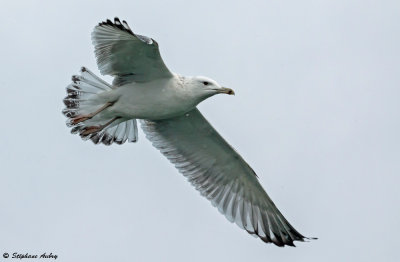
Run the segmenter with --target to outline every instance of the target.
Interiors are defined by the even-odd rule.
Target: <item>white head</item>
[[[217,94],[224,94],[233,95],[235,94],[233,90],[232,89],[223,87],[220,85],[215,81],[209,78],[201,76],[196,76],[198,77],[187,77],[185,83],[185,85],[188,89],[192,96],[198,99],[198,103],[202,101],[207,98]]]

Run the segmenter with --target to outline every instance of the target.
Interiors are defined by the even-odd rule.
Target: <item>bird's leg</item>
[[[81,135],[85,136],[93,133],[96,133],[102,130],[108,126],[116,120],[120,118],[121,117],[115,117],[106,123],[102,125],[98,126],[91,126],[85,127],[83,132],[79,135]]]
[[[90,119],[107,108],[113,105],[115,103],[113,102],[107,102],[107,103],[94,112],[91,113],[86,115],[79,115],[73,118],[71,122],[71,123],[75,125],[79,123]]]

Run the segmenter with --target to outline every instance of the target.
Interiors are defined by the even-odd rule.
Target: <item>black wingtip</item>
[[[318,240],[318,238],[316,237],[305,237],[306,240]]]
[[[109,19],[105,20],[107,21],[100,22],[98,26],[111,26],[117,28],[121,30],[129,33],[133,35],[135,35],[125,20],[124,19],[121,24],[121,20],[117,17],[114,17],[114,22]]]
[[[121,24],[121,23],[118,17],[115,17],[114,19],[114,23],[117,24]]]

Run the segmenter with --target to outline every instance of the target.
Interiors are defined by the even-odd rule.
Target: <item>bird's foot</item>
[[[85,127],[83,133],[82,131],[81,135],[84,136],[91,134],[96,133],[100,131],[105,127],[101,126],[87,126],[89,127]]]
[[[107,103],[98,109],[94,112],[86,115],[79,115],[72,119],[71,122],[74,126],[75,125],[82,122],[90,119],[104,110],[109,107],[113,105],[115,103],[113,102],[107,102]]]
[[[90,115],[79,115],[76,117],[72,118],[71,122],[74,126],[75,125],[84,121],[91,119],[94,116]]]
[[[84,128],[82,133],[80,134],[83,136],[85,136],[91,134],[100,132],[102,130],[107,127],[116,120],[120,118],[121,117],[115,117],[106,123],[102,125],[98,126],[89,126]]]

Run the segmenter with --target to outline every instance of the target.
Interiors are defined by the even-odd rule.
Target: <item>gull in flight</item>
[[[184,76],[171,72],[166,66],[161,58],[157,42],[151,38],[133,33],[126,22],[117,18],[97,24],[92,33],[92,40],[99,70],[104,75],[110,75],[114,77],[112,84],[105,82],[83,66],[79,75],[73,75],[71,84],[67,88],[67,97],[63,100],[66,107],[62,112],[67,118],[67,126],[71,128],[71,133],[78,134],[85,140],[91,139],[95,144],[122,144],[127,141],[136,142],[138,138],[137,119],[140,120],[141,126],[146,136],[158,150],[172,162],[175,166],[201,194],[209,200],[230,221],[267,243],[273,243],[278,246],[294,246],[293,241],[303,241],[307,239],[291,226],[275,205],[260,184],[254,171],[245,161],[219,134],[202,115],[196,107],[202,101],[217,94],[235,95],[233,90],[222,86],[212,79],[201,76],[192,77]]]

